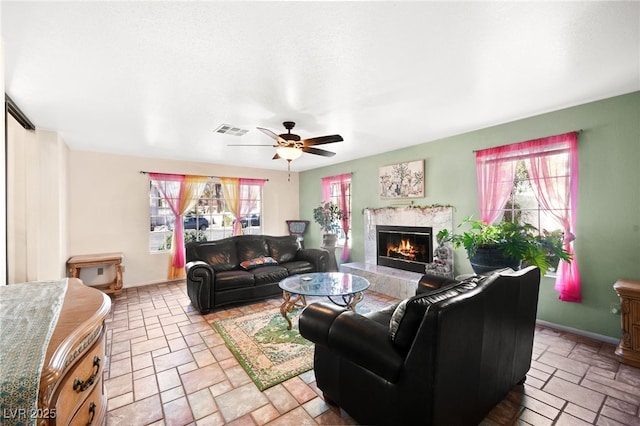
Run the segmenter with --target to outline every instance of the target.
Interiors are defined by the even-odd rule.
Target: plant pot
[[[511,268],[517,270],[521,268],[522,261],[507,257],[503,253],[500,249],[495,246],[487,246],[478,248],[475,254],[470,259],[471,266],[475,273],[479,275],[486,274],[497,269]]]
[[[328,272],[338,271],[337,263],[335,255],[335,251],[337,240],[337,235],[333,234],[323,234],[323,238],[321,248],[327,250],[329,253],[329,257]]]
[[[323,234],[322,244],[322,248],[328,249],[330,248],[334,248],[336,247],[337,239],[337,235],[333,234]]]

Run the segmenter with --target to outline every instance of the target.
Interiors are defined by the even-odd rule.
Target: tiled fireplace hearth
[[[433,235],[433,248],[438,247],[435,238],[439,231],[445,228],[451,230],[453,223],[453,207],[438,206],[430,207],[408,206],[404,207],[368,208],[364,210],[364,226],[365,262],[358,262],[342,264],[339,270],[362,276],[368,279],[371,285],[370,290],[385,294],[399,299],[403,299],[415,295],[418,283],[424,272],[414,272],[378,265],[376,230],[377,225],[389,226],[430,227]]]

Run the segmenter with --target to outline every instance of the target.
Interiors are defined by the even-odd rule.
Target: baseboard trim
[[[169,279],[161,280],[157,280],[144,282],[132,283],[128,283],[124,285],[123,286],[123,290],[127,288],[131,288],[147,286],[154,285],[170,284],[177,283],[183,281],[185,281],[185,278],[178,278],[180,279],[168,280]]]
[[[578,329],[549,322],[542,320],[536,320],[536,323],[542,326],[572,333],[578,335],[590,338],[596,340],[616,345],[619,343],[619,339]]]

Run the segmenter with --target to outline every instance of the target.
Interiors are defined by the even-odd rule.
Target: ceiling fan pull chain
[[[288,173],[288,180],[290,183],[290,165],[292,160],[291,159],[287,159]]]

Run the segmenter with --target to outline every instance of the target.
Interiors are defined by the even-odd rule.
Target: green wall
[[[321,178],[352,171],[352,261],[364,261],[364,227],[362,209],[369,207],[381,207],[391,205],[388,201],[379,199],[377,184],[378,168],[385,165],[420,159],[425,159],[426,197],[415,200],[414,205],[450,204],[454,207],[454,225],[469,215],[478,216],[474,150],[518,142],[581,129],[579,137],[579,189],[577,227],[575,246],[582,282],[582,303],[559,302],[552,278],[542,278],[538,318],[556,324],[614,338],[620,338],[620,317],[611,313],[611,306],[620,303],[611,285],[619,278],[640,280],[640,91],[578,106],[373,156],[300,173],[300,217],[312,221],[304,239],[306,247],[316,247],[321,245],[321,230],[313,220],[312,210],[321,200]],[[456,273],[469,273],[471,269],[464,251],[456,252]],[[365,147],[367,141],[356,141]]]

